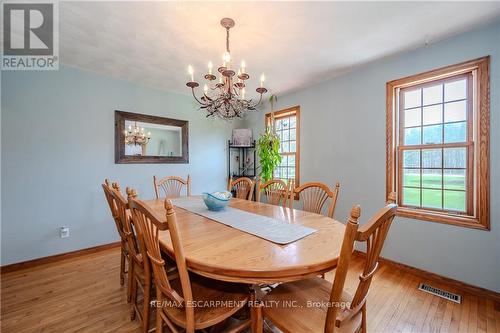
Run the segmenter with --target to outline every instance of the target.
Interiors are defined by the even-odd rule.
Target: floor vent
[[[418,289],[423,291],[434,295],[460,304],[461,302],[461,297],[460,295],[445,291],[441,289],[433,287],[429,285],[421,282]]]

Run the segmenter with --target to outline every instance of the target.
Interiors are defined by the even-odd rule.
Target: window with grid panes
[[[416,86],[401,89],[399,94],[400,106],[400,119],[401,129],[399,134],[400,168],[400,177],[401,205],[440,210],[463,214],[472,213],[472,191],[466,190],[472,187],[473,179],[472,169],[468,165],[468,161],[472,159],[473,147],[472,118],[472,75],[468,73]]]
[[[299,182],[299,149],[300,109],[299,106],[274,112],[274,125],[276,133],[280,139],[280,153],[282,157],[282,162],[274,171],[273,177],[288,182],[293,179],[297,185]],[[272,119],[271,114],[266,114],[266,126],[269,126]]]
[[[394,132],[390,128],[387,135],[395,134],[386,141],[394,143],[393,165],[387,164],[395,172],[388,173],[388,193],[391,186],[396,192],[400,215],[448,223],[469,224],[474,227],[487,227],[488,223],[484,203],[478,200],[488,200],[489,191],[487,162],[488,158],[489,119],[483,115],[486,110],[487,83],[484,76],[488,74],[488,66],[480,62],[473,62],[461,70],[454,66],[439,70],[434,79],[429,72],[429,77],[425,79],[426,73],[415,76],[415,83],[409,78],[401,79],[401,87],[397,86],[398,80],[388,83],[388,95],[389,88],[393,89],[394,113]]]

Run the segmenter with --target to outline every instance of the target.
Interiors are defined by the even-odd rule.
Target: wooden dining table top
[[[183,247],[188,269],[198,274],[208,277],[229,282],[253,283],[268,283],[294,281],[318,275],[334,269],[337,265],[344,234],[345,225],[335,220],[318,214],[256,202],[238,199],[232,199],[229,206],[246,211],[288,222],[314,228],[317,232],[291,243],[284,245],[280,245],[247,233],[175,206],[180,237]],[[160,232],[160,244],[163,250],[173,257],[173,248],[168,230]],[[156,213],[165,216],[164,199],[145,201]]]

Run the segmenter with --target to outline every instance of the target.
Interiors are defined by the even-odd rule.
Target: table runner
[[[317,231],[316,229],[303,226],[252,213],[231,207],[227,207],[221,211],[210,211],[205,205],[201,197],[185,197],[181,198],[172,199],[173,205],[223,224],[281,245],[292,243]]]

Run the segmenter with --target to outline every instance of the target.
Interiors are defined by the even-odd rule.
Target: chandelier
[[[188,66],[188,72],[190,76],[190,81],[185,84],[191,89],[194,99],[201,105],[199,109],[205,109],[207,113],[207,117],[216,116],[225,119],[240,117],[247,111],[254,111],[262,100],[262,95],[268,91],[263,85],[265,80],[264,73],[260,78],[260,86],[255,90],[260,96],[258,102],[254,102],[250,99],[245,99],[245,83],[250,77],[246,70],[246,65],[243,59],[237,74],[232,67],[229,43],[229,29],[235,26],[235,21],[230,18],[224,18],[219,22],[226,30],[226,50],[223,55],[222,60],[222,65],[217,70],[220,75],[217,83],[214,81],[218,78],[212,72],[213,66],[212,62],[208,62],[208,73],[203,77],[208,81],[204,86],[202,97],[198,98],[195,93],[195,88],[199,86],[198,82],[194,81],[194,71],[192,66]]]
[[[125,138],[125,144],[128,145],[146,145],[150,140],[150,138],[151,132],[145,133],[145,128],[141,128],[137,125],[136,121],[133,128],[130,124],[128,128],[129,129],[124,130]]]

